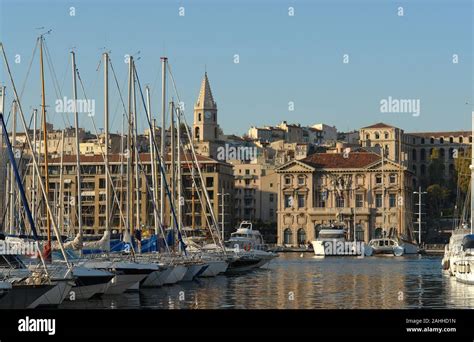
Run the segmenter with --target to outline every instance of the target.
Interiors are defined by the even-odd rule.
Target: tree
[[[471,172],[469,167],[471,162],[471,148],[469,148],[465,151],[455,151],[455,162],[454,166],[455,166],[457,184],[462,192],[465,194],[468,193],[471,176]]]

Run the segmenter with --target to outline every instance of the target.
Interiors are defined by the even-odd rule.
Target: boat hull
[[[32,309],[36,307],[34,303],[51,290],[58,285],[49,284],[47,285],[13,285],[11,290],[4,296],[0,300],[0,309]]]
[[[182,280],[187,271],[187,267],[183,265],[175,265],[172,271],[164,281],[164,285],[169,285],[174,284]]]
[[[76,283],[70,279],[62,279],[60,280],[54,280],[52,283],[56,285],[42,296],[35,301],[31,305],[32,308],[39,307],[56,307],[62,303],[66,298],[69,294],[72,288]]]

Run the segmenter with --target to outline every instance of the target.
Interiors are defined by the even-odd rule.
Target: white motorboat
[[[464,237],[469,235],[470,232],[467,225],[463,225],[462,227],[457,229],[453,230],[448,244],[445,247],[444,255],[442,261],[442,265],[443,269],[447,271],[451,276],[455,276],[455,269],[454,265],[463,258],[463,249],[462,244]]]
[[[231,260],[227,272],[231,273],[248,271],[265,265],[278,255],[267,250],[268,248],[264,241],[262,236],[258,230],[254,230],[251,222],[247,221],[242,221],[236,232],[232,233],[230,238],[226,243],[226,250],[231,256]]]
[[[462,248],[460,253],[456,261],[452,265],[452,271],[456,279],[456,281],[467,284],[474,285],[474,234],[470,234],[463,237]]]
[[[314,253],[317,256],[370,256],[372,253],[372,248],[368,246],[362,241],[346,241],[346,231],[344,225],[330,225],[332,226],[323,227],[319,230],[318,237],[311,242],[313,247]]]
[[[419,251],[418,247],[414,244],[400,239],[392,238],[377,238],[371,240],[368,245],[372,250],[372,254],[377,255],[389,255],[400,256],[408,254],[417,254]]]

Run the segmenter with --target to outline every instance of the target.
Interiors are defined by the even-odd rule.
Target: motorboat
[[[462,246],[460,254],[457,260],[453,263],[452,268],[456,281],[467,284],[474,285],[474,234],[471,234],[464,236],[461,246]]]
[[[343,224],[333,224],[328,226],[324,226],[319,230],[317,238],[311,242],[315,255],[319,257],[324,256],[370,256],[372,253],[372,248],[368,246],[367,247],[363,241],[346,241],[346,230]]]
[[[408,254],[416,254],[419,252],[419,248],[415,244],[405,241],[401,239],[384,237],[385,238],[376,238],[371,240],[368,245],[372,250],[372,254],[377,255],[389,255],[400,256]]]
[[[277,256],[277,254],[269,251],[267,246],[264,242],[263,236],[261,234],[258,230],[254,230],[251,222],[247,221],[243,221],[235,232],[232,233],[230,238],[226,243],[226,251],[231,258],[227,272],[230,273],[250,271],[250,270],[261,267],[268,263]]]

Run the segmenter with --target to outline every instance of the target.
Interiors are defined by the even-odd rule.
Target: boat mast
[[[131,144],[132,126],[132,84],[132,71],[133,57],[129,56],[129,69],[128,92],[128,124],[127,147],[127,195],[126,199],[127,199],[126,205],[128,214],[127,217],[127,229],[131,235],[133,231],[133,211],[131,203],[131,197],[133,193],[131,177],[132,159],[133,154]]]
[[[181,232],[182,224],[182,205],[184,205],[182,195],[181,162],[181,124],[179,112],[180,111],[179,106],[176,110],[177,114],[177,194],[178,216],[178,228]]]
[[[174,133],[175,135],[174,126],[174,103],[172,100],[170,103],[170,129],[171,139],[170,144],[171,142],[170,149],[171,154],[170,157],[170,173],[171,197],[170,206],[174,206],[176,202],[175,200],[176,196],[175,172],[175,140]],[[174,226],[174,220],[170,220],[172,229],[179,228]]]
[[[162,67],[162,106],[161,110],[162,114],[161,137],[161,145],[160,149],[161,159],[161,164],[165,169],[166,165],[165,145],[166,139],[166,130],[165,126],[166,120],[165,121],[166,113],[166,71],[167,57],[161,57]],[[165,175],[161,171],[160,178],[160,217],[164,224],[165,192],[165,186],[164,188],[165,180]]]
[[[155,120],[152,118],[151,109],[150,90],[148,86],[146,86],[146,98],[148,119],[151,124],[152,122],[152,129],[149,136],[150,154],[150,159],[152,179],[152,186],[153,190],[152,193],[153,201],[156,205],[157,201],[157,197],[156,195],[157,191],[156,186],[155,153],[155,146],[153,142],[155,135]],[[157,210],[153,210],[154,220],[154,225],[155,235],[158,236],[159,229],[158,222],[158,215]]]
[[[63,180],[63,170],[64,148],[64,137],[65,133],[63,129],[62,131],[61,138],[61,148],[60,169],[59,190],[59,197],[57,206],[58,210],[57,217],[57,222],[63,222],[63,204],[64,196],[63,191],[64,193]],[[63,226],[63,230],[64,232],[64,228]]]
[[[10,188],[9,211],[9,234],[14,234],[15,216],[15,210],[14,206],[15,202],[14,189],[15,191],[14,172],[14,167],[11,163],[10,176]],[[12,148],[16,158],[15,146],[16,144],[16,119],[17,113],[16,100],[13,100],[12,107]]]
[[[80,161],[80,154],[79,131],[79,122],[77,108],[77,98],[76,75],[76,70],[75,55],[74,51],[71,51],[71,56],[73,83],[73,96],[74,116],[75,124],[76,156],[76,160],[77,198],[77,212],[79,235],[80,243],[82,244],[83,235],[82,218],[81,178]],[[82,256],[82,248],[80,252]]]
[[[105,230],[108,231],[110,230],[110,214],[109,210],[110,198],[110,189],[109,178],[107,172],[109,167],[109,163],[108,159],[109,155],[109,112],[108,89],[108,65],[109,59],[107,53],[103,53],[104,71],[104,123],[105,131],[104,144],[105,148],[104,155],[105,173],[106,177],[105,182],[106,189],[105,194],[106,205],[105,206]]]
[[[386,234],[385,227],[385,197],[384,178],[384,164],[385,150],[383,146],[381,147],[382,155],[382,177],[381,181],[382,193],[382,230],[384,236]]]
[[[135,155],[134,163],[135,171],[135,192],[136,218],[135,229],[140,229],[140,197],[139,168],[138,134],[138,129],[137,112],[136,105],[135,72],[135,68],[133,60],[132,63],[132,83],[133,119],[133,151]]]
[[[44,165],[45,187],[45,201],[49,203],[49,173],[48,156],[47,133],[47,121],[46,114],[45,91],[44,69],[43,56],[43,43],[44,39],[41,34],[40,38],[40,73],[41,77],[42,99],[42,105],[41,103],[42,111],[43,136],[44,156]],[[45,254],[46,259],[49,259],[51,251],[51,220],[50,213],[46,209],[46,222],[47,242],[45,248]]]
[[[36,222],[36,171],[32,164],[32,175],[31,196],[31,209],[33,214],[33,218]],[[33,135],[33,148],[32,155],[33,153],[33,158],[36,158],[37,150],[37,141],[36,143],[37,135],[37,109],[33,109],[33,124],[34,128]],[[2,148],[2,144],[0,140],[0,149]]]
[[[470,200],[471,209],[470,224],[470,233],[473,234],[474,213],[474,161],[474,146],[472,143],[471,145],[471,162],[470,166],[471,174],[471,184],[470,191],[471,189]],[[474,136],[474,110],[472,113],[472,136]]]

